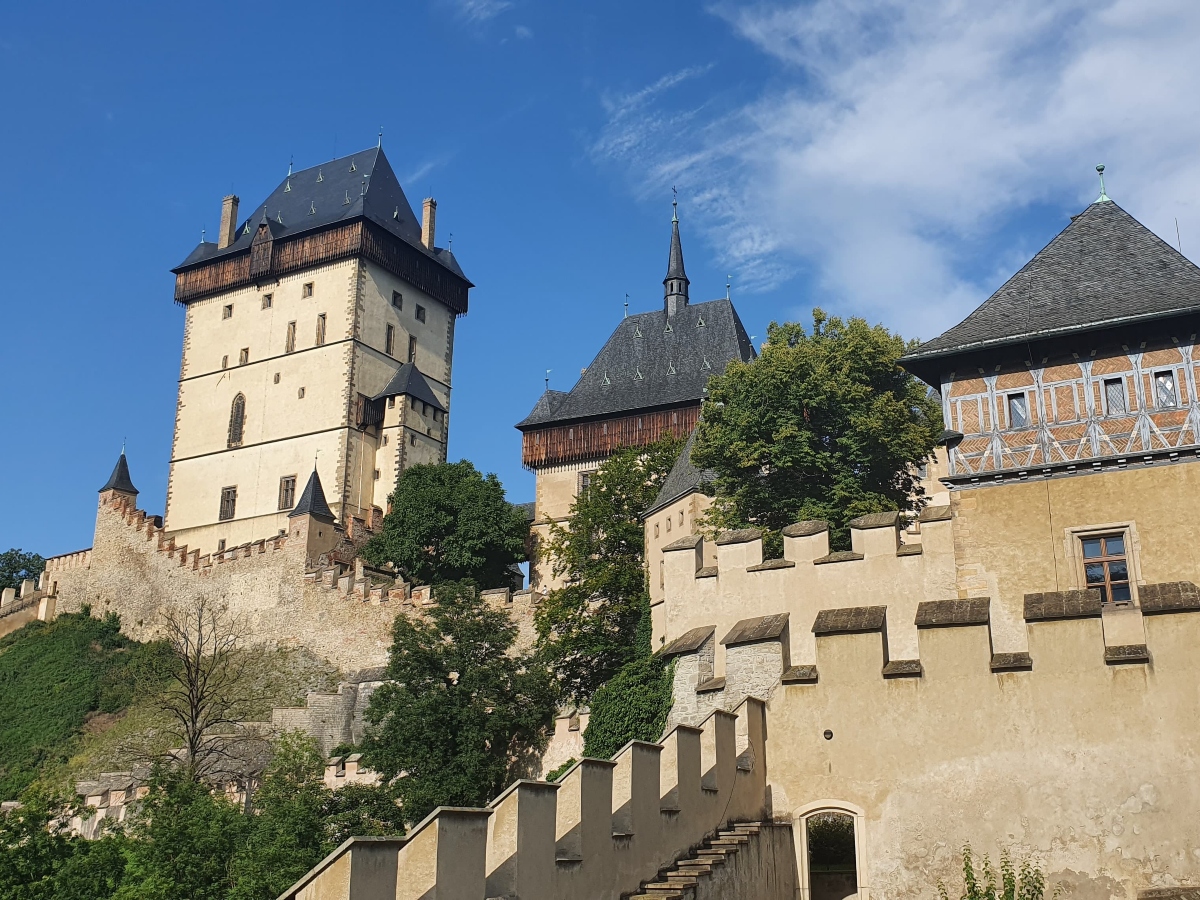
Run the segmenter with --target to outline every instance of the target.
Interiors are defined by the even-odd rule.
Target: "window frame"
[[[327,314],[322,312],[317,315],[316,323],[315,346],[322,346],[326,343],[327,329]]]
[[[240,349],[239,354],[239,366],[249,364],[249,354],[250,352],[248,347]]]
[[[297,476],[293,474],[294,475],[282,476],[280,480],[278,502],[278,511],[283,511],[293,509],[296,502],[296,488]]]
[[[236,517],[237,485],[227,486],[221,488],[218,521],[231,521]]]
[[[1132,605],[1133,599],[1132,585],[1130,581],[1129,550],[1127,535],[1123,532],[1082,536],[1080,540],[1084,566],[1084,581],[1085,589],[1098,589],[1101,593],[1101,601],[1105,606]],[[1094,565],[1103,565],[1104,579],[1102,583],[1090,583],[1087,578],[1087,568]],[[1126,576],[1124,580],[1114,581],[1111,576],[1110,563],[1118,561],[1124,563]],[[1129,598],[1118,600],[1113,597],[1113,584],[1124,584],[1129,591]],[[1099,540],[1101,555],[1090,557],[1086,555],[1086,549],[1081,545]],[[1117,554],[1109,552],[1108,541],[1120,540],[1122,553]]]
[[[262,295],[261,304],[261,309],[265,310],[273,308],[273,293],[266,293]]]
[[[1180,398],[1178,371],[1174,368],[1152,369],[1151,380],[1154,390],[1154,409],[1177,409],[1181,406]],[[1169,377],[1171,397],[1168,403],[1160,402],[1160,392],[1159,388],[1160,377]]]
[[[1027,430],[1031,427],[1032,421],[1029,409],[1028,391],[1005,393],[1005,410],[1009,430]],[[1024,409],[1020,410],[1023,421],[1019,425],[1014,423],[1013,411],[1015,402],[1021,403]]]
[[[415,319],[423,323],[427,322],[427,316],[426,309],[422,304],[417,304],[415,310]]]
[[[244,394],[238,391],[231,403],[227,435],[227,449],[235,449],[243,446],[245,437],[246,401]]]
[[[1085,560],[1083,553],[1083,540],[1123,536],[1125,544],[1125,556],[1130,594],[1129,605],[1140,606],[1138,586],[1144,583],[1140,566],[1140,539],[1135,521],[1119,521],[1064,529],[1064,552],[1073,565],[1073,588],[1082,590],[1088,588],[1086,576],[1086,563],[1094,560]],[[1112,604],[1108,600],[1105,604],[1106,608]],[[1127,601],[1116,601],[1121,606]]]
[[[230,319],[233,316],[234,304],[225,304],[222,309],[222,321]]]
[[[403,310],[403,297],[401,292],[393,290],[391,303],[392,307],[398,310]]]
[[[415,335],[410,335],[409,338],[408,357],[407,361],[415,366],[415,361],[417,346],[417,339]]]
[[[385,345],[384,352],[389,356],[394,356],[394,349],[396,329],[393,324],[387,322],[385,333]]]
[[[314,294],[315,289],[314,282],[307,282],[302,285],[302,299],[311,298]]]
[[[296,344],[296,331],[297,321],[289,321],[286,326],[285,339],[285,345],[284,354],[290,354],[295,352]]]
[[[1104,405],[1104,413],[1108,416],[1125,416],[1129,414],[1129,403],[1128,388],[1125,376],[1102,378],[1102,393]],[[1122,399],[1122,409],[1118,411],[1113,411],[1109,395],[1109,387],[1120,387]]]

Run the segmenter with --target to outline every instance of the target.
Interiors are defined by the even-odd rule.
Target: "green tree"
[[[8,588],[19,588],[24,579],[37,579],[45,568],[45,560],[38,554],[25,552],[17,548],[13,548],[0,554],[0,590]]]
[[[799,520],[824,519],[830,523],[832,548],[848,548],[850,519],[867,513],[918,508],[923,502],[914,470],[929,458],[942,427],[940,408],[923,384],[900,368],[896,361],[914,344],[860,318],[830,318],[816,308],[810,333],[797,323],[771,324],[760,357],[748,363],[732,362],[725,372],[710,380],[691,462],[716,474],[709,487],[716,497],[706,520],[715,529],[756,526],[769,533],[774,550],[781,549],[780,529]]]
[[[69,861],[75,850],[75,842],[55,818],[63,804],[55,798],[36,789],[26,792],[21,806],[0,815],[0,896],[9,900],[49,900],[56,895],[55,883],[57,874]]]
[[[371,725],[362,745],[365,762],[394,784],[407,822],[417,822],[439,805],[482,806],[513,780],[532,754],[541,751],[554,714],[556,691],[549,673],[530,659],[512,652],[517,630],[506,612],[486,606],[470,583],[439,584],[434,590],[437,603],[423,620],[399,615],[394,624],[386,682],[373,693],[365,716]]]
[[[503,486],[494,474],[481,475],[468,460],[453,463],[416,465],[403,471],[389,500],[391,510],[384,518],[381,531],[362,548],[361,555],[375,566],[393,564],[406,579],[415,584],[437,584],[448,581],[472,580],[484,590],[512,583],[511,566],[526,559],[525,543],[529,528],[523,511],[506,501]]]
[[[630,740],[657,742],[662,736],[673,698],[673,666],[656,656],[645,655],[624,665],[613,678],[596,691],[591,702],[589,723],[585,733],[584,756],[608,760]]]
[[[653,503],[676,460],[681,446],[678,440],[668,437],[648,446],[622,449],[608,458],[592,476],[588,489],[575,497],[565,526],[552,523],[544,551],[553,561],[555,576],[565,576],[565,587],[551,591],[538,610],[536,620],[540,653],[557,675],[565,692],[577,702],[587,702],[599,686],[609,680],[623,665],[650,652],[648,631],[639,645],[638,629],[644,622],[648,628],[649,604],[645,569],[644,532],[640,515]]]

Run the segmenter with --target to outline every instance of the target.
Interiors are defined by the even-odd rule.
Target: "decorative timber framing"
[[[621,448],[648,445],[668,434],[685,440],[699,421],[700,405],[695,404],[671,409],[643,412],[631,415],[531,429],[522,435],[522,461],[524,466],[535,469],[596,458],[603,458]]]
[[[322,230],[274,239],[267,224],[261,224],[249,249],[173,270],[177,276],[175,301],[183,304],[215,294],[336,260],[359,257],[368,259],[432,297],[444,303],[458,315],[467,313],[469,282],[423,252],[370,221],[361,219]]]

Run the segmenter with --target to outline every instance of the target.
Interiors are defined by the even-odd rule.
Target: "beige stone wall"
[[[665,582],[665,556],[662,549],[682,537],[700,532],[699,520],[712,504],[711,498],[697,492],[688,495],[657,511],[644,521],[645,543],[645,555],[653,628],[653,634],[657,636],[656,645],[661,644],[666,635]],[[717,561],[715,544],[710,542],[705,545],[702,566],[715,566]]]
[[[553,562],[545,552],[536,548],[544,548],[549,535],[548,522],[564,524],[569,515],[571,505],[578,494],[581,473],[594,472],[604,460],[591,460],[582,462],[544,468],[536,471],[534,524],[530,528],[535,540],[535,553],[530,565],[530,586],[545,593],[563,586],[563,579],[553,576]]]

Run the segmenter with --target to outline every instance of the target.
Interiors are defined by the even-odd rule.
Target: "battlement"
[[[349,900],[351,882],[365,896],[482,900],[489,897],[567,898],[629,895],[726,823],[761,819],[769,813],[766,786],[765,705],[758,699],[747,697],[734,713],[718,709],[696,727],[681,725],[669,731],[660,744],[630,742],[610,760],[582,759],[556,783],[522,780],[513,784],[485,809],[438,808],[404,838],[351,838],[286,892],[279,900]]]

